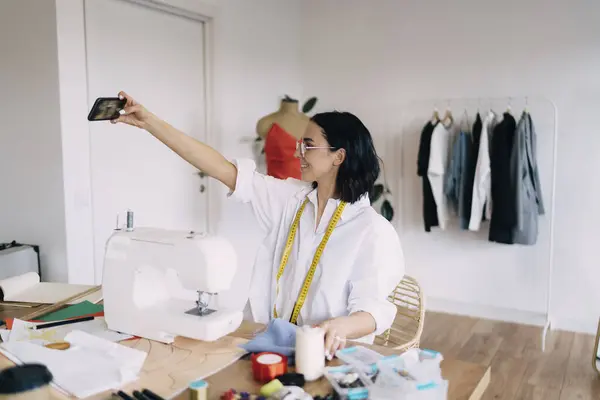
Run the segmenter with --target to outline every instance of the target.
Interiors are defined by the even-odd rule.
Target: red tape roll
[[[254,379],[260,382],[267,382],[272,380],[277,376],[281,375],[287,372],[287,363],[288,361],[286,356],[280,354],[269,352],[260,352],[262,353],[253,354],[251,358],[252,368]]]

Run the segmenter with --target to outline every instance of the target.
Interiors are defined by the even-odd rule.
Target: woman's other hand
[[[375,320],[371,314],[363,311],[359,311],[347,316],[343,316],[324,321],[319,326],[325,330],[325,355],[331,361],[336,351],[345,347],[347,339],[352,340],[361,338],[374,332],[376,328]]]
[[[325,355],[329,361],[331,360],[337,351],[344,348],[346,345],[348,322],[346,317],[338,317],[325,321],[318,326],[325,330]]]
[[[152,114],[125,92],[121,91],[119,94],[120,99],[126,98],[126,104],[123,110],[120,112],[121,116],[111,121],[113,124],[120,122],[143,129],[145,129],[146,125]]]

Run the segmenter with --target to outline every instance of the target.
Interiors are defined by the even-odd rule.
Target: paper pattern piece
[[[73,331],[81,331],[112,342],[116,342],[133,337],[130,335],[124,334],[109,330],[103,317],[96,317],[94,320],[86,321],[54,327],[37,330],[30,329],[39,324],[18,319],[14,319],[11,332],[8,337],[8,342],[19,342],[28,341],[34,344],[41,345],[66,340],[66,336]]]
[[[4,294],[4,301],[8,301],[28,303],[35,303],[52,304],[90,289],[94,287],[89,285],[78,285],[65,283],[41,282],[38,274],[34,272],[24,274],[0,280],[0,286]],[[78,303],[82,301],[87,300],[93,303],[98,303],[102,298],[102,291],[101,289],[96,292],[74,301],[70,304]]]
[[[68,350],[57,350],[49,349],[31,342],[11,341],[1,344],[0,351],[16,363],[35,362],[45,364],[54,376],[54,383],[65,391],[79,398],[84,398],[121,387],[137,379],[139,373],[147,357],[146,352],[132,348],[100,338],[83,331],[72,331],[63,338],[72,345]]]
[[[130,392],[137,389],[147,388],[165,398],[171,398],[187,389],[190,382],[199,379],[203,379],[223,369],[237,361],[248,352],[238,346],[245,343],[248,339],[226,336],[216,341],[212,342],[199,341],[187,338],[177,337],[174,343],[170,345],[143,339],[133,339],[122,343],[123,345],[147,352],[148,356],[136,382],[126,386],[124,390]]]

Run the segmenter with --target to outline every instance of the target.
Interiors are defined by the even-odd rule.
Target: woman
[[[256,257],[247,308],[256,322],[266,323],[273,318],[283,318],[299,325],[319,325],[326,331],[326,357],[331,358],[337,350],[344,347],[347,339],[369,342],[390,327],[395,317],[396,307],[386,299],[405,274],[402,249],[395,228],[370,206],[369,195],[379,174],[378,158],[369,132],[359,119],[348,113],[333,112],[318,114],[312,117],[302,139],[298,144],[296,154],[301,160],[302,180],[289,179],[283,180],[259,174],[252,160],[237,160],[230,162],[214,149],[180,132],[148,111],[124,92],[118,95],[127,99],[126,107],[113,123],[121,122],[146,130],[191,164],[227,186],[231,197],[250,204],[266,235]]]

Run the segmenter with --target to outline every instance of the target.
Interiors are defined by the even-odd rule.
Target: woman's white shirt
[[[235,190],[230,193],[231,197],[251,205],[258,222],[266,235],[258,250],[254,265],[248,300],[249,310],[255,322],[266,323],[273,317],[273,307],[275,303],[279,318],[289,320],[299,293],[316,251],[323,237],[331,218],[340,201],[330,198],[317,228],[316,226],[317,193],[309,183],[293,179],[282,180],[257,172],[254,161],[247,159],[233,160],[238,170]],[[371,343],[375,335],[381,334],[392,325],[397,309],[387,298],[405,274],[404,256],[398,235],[392,225],[371,207],[369,199],[366,195],[353,204],[347,204],[327,244],[317,267],[307,296],[298,318],[297,325],[316,324],[328,319],[363,311],[370,313],[376,321],[376,332],[360,340]],[[297,233],[285,271],[280,280],[278,295],[276,289],[276,277],[291,225],[298,209],[307,196],[309,200],[301,217]]]

